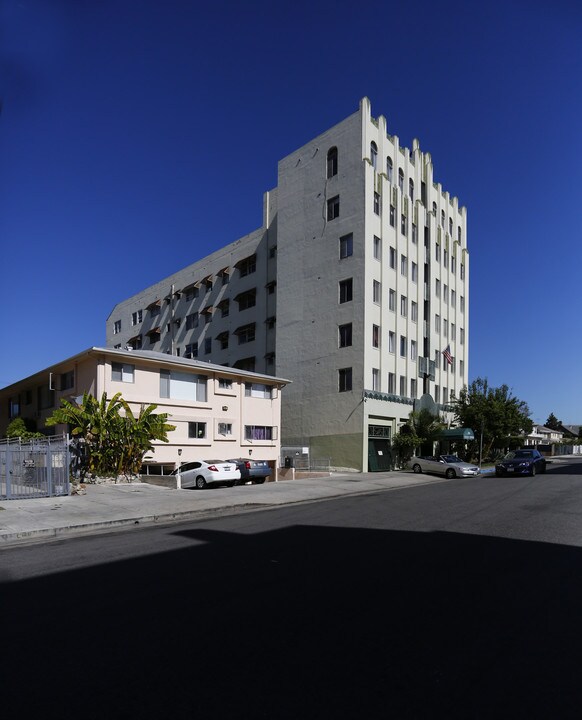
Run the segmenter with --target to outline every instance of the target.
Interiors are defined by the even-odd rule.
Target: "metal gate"
[[[69,452],[67,435],[55,437],[34,438],[29,440],[15,439],[0,440],[0,500],[60,496],[69,494]]]

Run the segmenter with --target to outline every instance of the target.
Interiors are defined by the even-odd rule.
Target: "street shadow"
[[[177,534],[192,540],[193,547],[24,581],[2,584],[3,718],[53,716],[90,718],[420,718],[579,717],[582,698],[580,651],[582,644],[582,549],[575,547],[442,532],[429,533],[311,526],[295,526],[252,535],[217,531],[203,526]]]
[[[547,473],[551,473],[553,475],[574,475],[578,476],[582,475],[582,457],[578,462],[574,461],[566,462],[558,462],[549,460],[547,466]]]

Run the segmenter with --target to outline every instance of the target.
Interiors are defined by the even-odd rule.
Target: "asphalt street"
[[[8,548],[1,552],[2,573],[3,717],[45,715],[120,718],[135,717],[212,718],[383,717],[406,718],[579,717],[582,698],[580,651],[582,644],[582,464],[578,463],[532,478],[484,478],[437,483],[177,525],[57,541],[44,545]]]

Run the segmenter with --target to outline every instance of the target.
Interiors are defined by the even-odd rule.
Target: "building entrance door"
[[[369,438],[368,443],[368,472],[375,472],[391,470],[392,466],[392,454],[390,440],[382,438]]]

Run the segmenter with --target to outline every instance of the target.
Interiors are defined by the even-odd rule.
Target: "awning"
[[[223,331],[216,336],[216,340],[221,341],[227,339],[229,335],[229,331]]]
[[[200,313],[203,314],[208,314],[213,312],[214,310],[213,306],[208,306],[200,310]]]
[[[450,428],[452,429],[443,430],[440,435],[441,439],[446,440],[466,441],[470,441],[475,439],[474,434],[472,429],[468,428]]]
[[[161,303],[161,301],[162,300],[158,299],[154,301],[147,306],[146,309],[151,309],[155,307],[160,307]]]
[[[159,327],[155,327],[157,328],[153,328],[146,332],[146,335],[150,335],[159,334],[161,333],[161,328]]]

